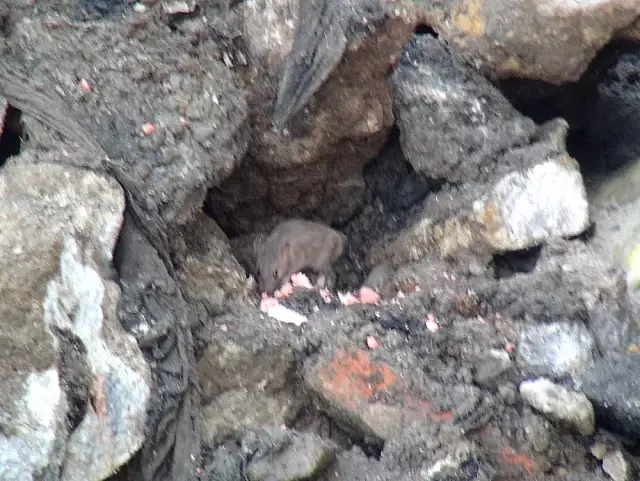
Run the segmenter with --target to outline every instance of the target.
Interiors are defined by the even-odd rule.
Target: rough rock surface
[[[585,436],[593,434],[595,427],[595,414],[591,404],[584,394],[571,391],[544,378],[539,378],[534,380],[522,382],[519,387],[520,393],[526,403],[535,409],[552,419],[566,424]]]
[[[108,269],[124,211],[124,194],[116,182],[86,171],[49,164],[6,166],[0,174],[0,223],[3,227],[0,242],[2,257],[0,261],[1,325],[3,344],[0,365],[3,381],[2,404],[2,432],[11,434],[2,436],[0,471],[1,479],[22,479],[26,475],[36,477],[60,471],[60,480],[103,479],[128,460],[140,447],[144,439],[145,406],[150,394],[149,370],[138,347],[120,326],[116,313],[119,291]]]
[[[290,346],[291,336],[285,329],[270,330],[278,326],[263,317],[257,309],[237,306],[235,315],[226,314],[217,318],[215,322],[199,332],[198,344],[204,346],[199,355],[197,368],[202,389],[203,415],[203,439],[210,443],[216,443],[241,434],[244,430],[267,424],[284,424],[293,420],[301,407],[301,397],[296,395],[297,387],[295,368],[296,362],[294,352]],[[262,343],[259,337],[247,336],[246,328],[256,333],[264,329]],[[237,316],[242,316],[243,322],[238,322]]]
[[[534,136],[537,128],[533,121],[519,113],[496,88],[491,85],[482,75],[461,63],[436,39],[429,35],[416,35],[406,44],[392,77],[394,112],[399,126],[402,149],[407,159],[416,171],[427,177],[442,179],[452,183],[479,180],[500,169],[502,164],[495,159],[512,148],[526,146]]]
[[[640,357],[631,355],[598,360],[590,370],[583,375],[581,380],[582,390],[593,404],[599,420],[611,429],[619,431],[626,435],[637,436],[640,431],[640,404],[638,397],[640,392],[638,378],[636,374],[640,366]]]
[[[617,35],[628,35],[640,15],[640,5],[634,0],[608,0],[593,2],[578,2],[568,3],[562,0],[539,2],[503,0],[480,1],[476,0],[462,0],[454,2],[434,2],[427,0],[415,0],[422,9],[422,21],[431,26],[452,46],[456,54],[488,74],[502,78],[514,77],[539,80],[554,84],[576,81],[586,70],[598,51]]]
[[[583,374],[593,361],[595,348],[594,338],[583,324],[571,324],[551,323],[552,324],[537,325],[526,328],[521,331],[517,353],[517,361],[520,368],[527,374],[548,376],[559,378],[566,376]]]
[[[124,165],[137,187],[155,203],[164,219],[171,225],[181,225],[190,219],[193,213],[201,208],[207,189],[220,183],[230,175],[246,150],[250,130],[246,122],[248,111],[245,97],[228,68],[216,58],[217,49],[214,42],[204,42],[195,49],[187,36],[169,35],[170,29],[157,18],[152,16],[140,19],[128,17],[128,25],[102,21],[89,28],[87,23],[67,20],[24,19],[15,25],[14,44],[15,56],[21,59],[31,77],[55,84],[57,92],[67,100],[66,107],[94,137],[112,159],[124,159]],[[38,124],[27,119],[27,130],[35,140],[33,148],[50,148],[51,138]],[[65,69],[51,69],[48,62],[53,58],[66,65]],[[95,158],[92,165],[99,166],[102,159]],[[83,90],[81,80],[86,82],[90,90]],[[145,28],[139,32],[138,20]],[[115,48],[117,58],[111,55]]]
[[[404,153],[417,171],[425,176],[439,178],[452,183],[459,183],[463,177],[467,182],[458,187],[442,189],[437,196],[431,196],[425,201],[423,211],[390,245],[381,245],[372,251],[369,262],[372,267],[386,260],[396,265],[418,260],[432,252],[445,257],[455,257],[467,252],[485,256],[503,252],[529,248],[557,237],[578,235],[589,226],[589,217],[586,193],[577,163],[566,153],[565,142],[568,125],[563,120],[556,120],[539,127],[515,111],[489,82],[448,56],[440,41],[425,35],[417,35],[406,47],[393,79],[395,102]],[[466,127],[459,131],[460,122]],[[431,128],[423,129],[425,122]]]

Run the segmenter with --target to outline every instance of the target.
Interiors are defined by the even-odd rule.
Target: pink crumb
[[[439,325],[435,317],[431,312],[427,316],[426,320],[426,325],[428,330],[433,333],[437,332],[439,329]]]
[[[260,310],[269,316],[283,323],[290,323],[299,326],[307,321],[306,317],[280,304],[276,298],[270,297],[262,299],[260,306]]]
[[[350,292],[344,293],[338,292],[338,297],[340,301],[343,305],[348,306],[353,305],[359,303],[358,299],[354,294]]]
[[[366,339],[366,343],[369,349],[376,349],[379,345],[378,341],[376,340],[374,336],[369,335]]]
[[[81,79],[79,83],[79,87],[82,91],[82,92],[86,94],[90,93],[92,89],[91,86],[87,80],[83,78],[84,79]]]
[[[506,351],[510,353],[514,350],[514,348],[513,344],[509,343],[506,343],[505,348]]]
[[[274,296],[279,299],[283,299],[288,297],[289,296],[293,293],[293,286],[290,281],[285,283],[279,289],[274,292]]]
[[[278,301],[276,298],[267,296],[268,297],[263,297],[260,304],[260,310],[263,312],[267,313],[269,309],[274,307],[278,305]]]
[[[380,296],[375,290],[370,287],[362,286],[359,291],[358,297],[361,303],[366,304],[378,304],[380,301]]]
[[[291,278],[291,282],[295,287],[299,287],[312,290],[313,286],[308,277],[304,274],[299,272],[292,275]]]
[[[329,290],[325,288],[320,288],[319,291],[319,293],[323,299],[326,304],[331,303],[332,299],[332,296]]]
[[[155,128],[153,124],[151,123],[145,123],[142,127],[142,131],[145,135],[149,135],[153,133],[155,130]]]

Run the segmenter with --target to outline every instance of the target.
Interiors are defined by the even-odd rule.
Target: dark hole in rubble
[[[414,31],[414,32],[419,35],[430,35],[436,38],[440,37],[439,36],[435,30],[429,26],[427,25],[419,24]]]
[[[517,80],[504,81],[499,84],[502,91],[522,113],[541,123],[556,117],[562,117],[568,122],[570,127],[567,143],[568,153],[578,161],[587,184],[595,177],[617,169],[640,158],[640,86],[637,82],[640,77],[640,47],[633,43],[618,41],[603,48],[592,62],[588,69],[577,82],[554,86],[542,82]]]
[[[12,33],[12,24],[10,18],[10,13],[7,9],[3,11],[0,11],[0,35],[6,38],[10,37]]]
[[[540,255],[542,247],[538,246],[532,248],[518,251],[508,252],[504,254],[498,254],[493,256],[492,262],[494,270],[494,276],[498,279],[507,278],[519,273],[529,273],[534,270]]]
[[[420,212],[422,203],[429,193],[437,191],[444,183],[440,180],[426,178],[418,174],[404,156],[401,149],[399,129],[395,128],[390,134],[386,143],[377,156],[364,167],[363,176],[365,187],[364,203],[345,225],[332,225],[348,237],[348,245],[342,257],[334,266],[336,278],[335,288],[342,291],[353,289],[361,285],[369,273],[365,264],[365,260],[371,247],[384,239],[390,239],[410,223],[413,218]],[[252,248],[253,238],[258,232],[248,235],[237,235],[227,231],[234,254],[242,266],[252,275],[256,275]],[[205,212],[217,221],[221,220],[214,210],[205,205]]]
[[[0,167],[10,157],[20,154],[23,140],[27,140],[21,118],[22,112],[12,106],[8,106],[4,115],[2,132],[0,135]]]

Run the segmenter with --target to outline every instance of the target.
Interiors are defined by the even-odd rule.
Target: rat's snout
[[[271,277],[264,277],[260,276],[259,281],[260,293],[265,292],[270,295],[275,291],[277,286],[274,284],[276,284],[275,280]]]

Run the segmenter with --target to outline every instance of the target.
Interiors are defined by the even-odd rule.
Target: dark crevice
[[[542,246],[537,246],[532,248],[523,250],[494,255],[491,263],[494,271],[494,276],[498,279],[507,278],[519,273],[531,273],[535,268],[541,252]]]
[[[440,37],[434,29],[427,25],[423,24],[420,24],[415,27],[414,33],[418,35],[430,35],[436,38]]]
[[[567,152],[578,161],[587,182],[591,176],[609,172],[636,160],[640,155],[640,104],[640,45],[628,42],[613,42],[602,49],[579,80],[558,86],[539,81],[519,79],[501,80],[496,84],[517,109],[540,124],[557,117],[563,117],[570,125],[567,141]]]
[[[59,370],[61,377],[61,385],[68,399],[67,423],[70,433],[74,430],[84,418],[89,404],[92,400],[91,385],[92,381],[91,372],[86,359],[87,351],[82,341],[74,334],[68,330],[55,328],[55,333],[61,345],[61,352]]]
[[[323,438],[329,439],[341,447],[344,451],[348,451],[355,446],[359,447],[365,455],[379,461],[384,446],[384,442],[377,443],[354,436],[340,426],[329,416],[316,408],[310,404],[306,404],[301,410],[293,426],[298,431],[314,432]]]
[[[0,134],[0,167],[4,164],[9,157],[19,155],[21,151],[23,141],[27,140],[25,135],[24,128],[22,121],[22,111],[9,105],[4,114],[2,131]]]
[[[8,38],[11,36],[13,29],[13,23],[12,23],[9,10],[0,10],[0,35],[4,38]]]

